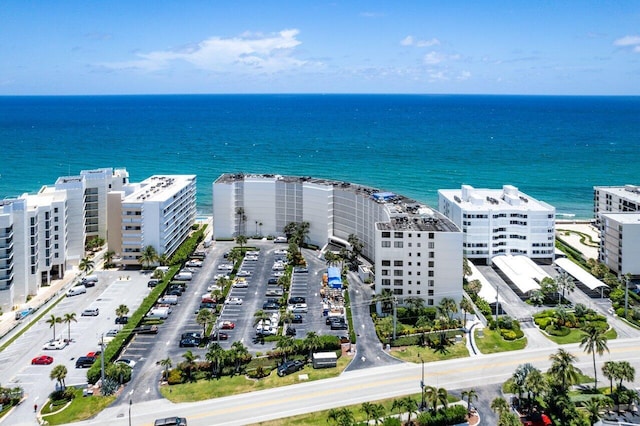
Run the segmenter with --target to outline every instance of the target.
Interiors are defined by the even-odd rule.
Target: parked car
[[[235,323],[231,321],[222,321],[220,324],[220,329],[226,329],[230,330],[235,328]]]
[[[308,273],[309,271],[307,267],[294,267],[293,272],[296,273]]]
[[[274,277],[272,277],[268,279],[268,285],[277,285],[278,283],[278,278]]]
[[[277,367],[277,372],[278,376],[282,377],[286,375],[291,374],[302,369],[304,366],[304,362],[297,360],[293,361],[287,361],[283,363]]]
[[[31,364],[34,365],[49,365],[53,363],[54,359],[53,357],[46,355],[42,355],[32,359]]]
[[[303,322],[303,318],[302,315],[296,314],[295,314],[292,319],[291,322],[294,323],[301,323]]]
[[[238,280],[234,282],[233,287],[236,288],[248,288],[248,284],[246,280]]]
[[[148,281],[147,285],[149,288],[153,288],[159,284],[161,282],[157,279],[152,279]]]
[[[282,236],[278,237],[277,236],[274,240],[274,243],[287,243],[287,238]]]
[[[184,333],[181,335],[181,339],[179,343],[180,348],[181,347],[198,347],[201,341],[201,333],[189,332],[188,333]]]
[[[86,293],[86,287],[83,285],[78,285],[69,289],[66,294],[67,297],[70,297]]]
[[[157,334],[158,332],[158,326],[156,325],[142,325],[142,326],[135,328],[133,331],[139,334]]]
[[[231,264],[225,264],[227,263],[218,265],[217,269],[221,271],[229,271],[233,270],[233,265]]]
[[[295,313],[304,313],[308,312],[308,308],[306,303],[297,303],[299,304],[289,305],[287,309],[292,312]]]
[[[306,303],[306,299],[307,298],[298,296],[296,297],[290,297],[288,301],[289,304],[302,304]]]
[[[288,254],[288,250],[284,249],[276,249],[274,252],[274,254],[279,255],[286,255]]]
[[[122,316],[120,317],[116,317],[115,320],[115,324],[127,324],[129,319],[129,317],[127,316]]]
[[[272,271],[283,271],[285,269],[285,265],[281,263],[274,263],[274,265],[272,267]]]
[[[279,310],[280,306],[278,303],[272,302],[264,302],[262,308],[264,310]]]
[[[202,267],[203,263],[201,260],[192,259],[192,260],[187,261],[185,264],[186,267]]]
[[[119,363],[124,364],[132,368],[136,365],[136,361],[129,359],[125,358],[121,358],[117,360],[116,359],[115,363]]]
[[[112,329],[108,331],[103,335],[106,337],[115,337],[117,335],[118,331],[117,329]]]
[[[258,256],[254,255],[246,255],[244,259],[246,261],[256,261],[258,260]]]
[[[236,273],[237,278],[238,277],[247,277],[251,276],[251,272],[245,270],[241,270]]]
[[[271,274],[275,277],[278,278],[282,276],[284,276],[284,271],[275,271]]]
[[[78,368],[88,368],[92,366],[95,361],[95,358],[91,357],[82,356],[76,359],[75,367]]]
[[[64,348],[68,345],[67,341],[63,339],[60,339],[56,340],[52,340],[48,342],[44,345],[43,350],[60,350]]]
[[[230,297],[225,300],[225,304],[232,305],[242,305],[242,299],[238,297]]]
[[[346,322],[344,321],[332,321],[330,325],[331,330],[347,330],[348,328],[348,326]]]
[[[221,332],[215,331],[211,334],[210,339],[211,340],[227,340],[228,338],[228,334],[225,332]]]
[[[330,316],[325,319],[325,324],[327,325],[331,325],[332,322],[344,322],[345,320],[343,316]]]
[[[99,314],[99,308],[95,307],[90,307],[88,308],[83,310],[81,314],[81,316],[98,316]]]
[[[283,289],[277,287],[275,288],[267,288],[265,295],[268,296],[281,296],[284,294]]]
[[[94,361],[102,352],[98,350],[99,351],[94,351],[88,352],[85,356],[89,358],[94,358]]]
[[[286,331],[286,335],[289,336],[295,336],[297,332],[295,328],[291,327],[287,327]]]

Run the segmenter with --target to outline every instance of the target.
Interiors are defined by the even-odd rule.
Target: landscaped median
[[[534,321],[546,337],[558,344],[580,343],[585,335],[584,330],[590,327],[596,327],[606,331],[605,336],[608,339],[614,339],[618,336],[614,328],[610,328],[605,316],[601,315],[581,304],[577,304],[574,309],[571,310],[564,308],[549,309],[538,313],[534,315]]]
[[[483,354],[489,354],[524,349],[527,344],[527,340],[525,336],[517,339],[506,340],[500,332],[485,327],[483,330],[474,330],[475,335],[474,337],[474,341],[478,350]]]

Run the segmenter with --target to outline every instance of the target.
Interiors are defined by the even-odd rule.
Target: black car
[[[293,305],[294,304],[306,303],[306,299],[307,298],[298,296],[296,297],[290,297],[288,301],[288,303]]]
[[[300,370],[304,367],[304,362],[296,360],[294,361],[288,361],[283,363],[277,368],[277,372],[278,376],[282,377]]]
[[[115,320],[115,324],[127,324],[128,322],[129,317],[127,316],[122,316],[120,317],[116,317]]]
[[[294,267],[293,272],[296,273],[308,273],[309,271],[307,267]]]
[[[75,367],[78,368],[90,368],[93,364],[97,358],[93,357],[81,356],[76,360]]]
[[[278,284],[278,279],[274,277],[268,279],[268,285],[274,285]]]
[[[180,340],[179,347],[195,347],[199,346],[201,340],[190,337],[189,338],[185,338]]]
[[[334,322],[344,322],[344,318],[342,317],[337,317],[335,316],[333,317],[330,316],[326,318],[325,323],[326,325],[330,325]]]
[[[228,334],[224,332],[219,332],[215,331],[217,332],[212,333],[210,337],[211,342],[212,341],[223,340],[228,340]]]
[[[181,296],[183,292],[181,288],[179,287],[173,287],[167,291],[166,295],[172,295]]]
[[[347,330],[348,328],[346,322],[342,321],[335,321],[330,324],[331,330]]]
[[[292,319],[292,323],[301,323],[303,322],[303,318],[302,315],[296,314],[295,314]]]
[[[295,328],[291,327],[287,327],[286,334],[288,336],[295,336],[297,332]]]
[[[152,279],[147,282],[148,287],[152,288],[158,285],[159,284],[159,280],[157,279]]]
[[[270,302],[265,302],[262,307],[263,310],[278,310],[280,309],[280,305],[278,303]]]

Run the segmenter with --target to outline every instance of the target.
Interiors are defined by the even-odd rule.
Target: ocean
[[[41,186],[53,184],[58,176],[77,175],[80,170],[107,167],[127,167],[132,181],[140,181],[153,174],[197,174],[198,184],[198,212],[209,216],[212,211],[212,183],[222,172],[263,173],[311,176],[359,183],[409,196],[437,208],[437,190],[467,184],[480,188],[499,188],[505,184],[514,185],[527,194],[555,206],[558,213],[584,218],[592,218],[593,185],[640,184],[640,97],[493,96],[433,95],[159,95],[141,96],[0,97],[0,143],[3,151],[0,166],[0,197],[12,197],[39,190]]]

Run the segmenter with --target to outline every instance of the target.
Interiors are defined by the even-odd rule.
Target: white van
[[[66,294],[68,298],[69,297],[79,295],[87,292],[85,285],[79,285],[73,287],[68,290]]]
[[[168,308],[152,308],[147,315],[147,318],[163,319],[167,319],[169,315],[170,312]]]
[[[84,281],[97,283],[98,281],[98,276],[94,274],[86,276],[82,280]]]
[[[174,276],[174,280],[183,281],[188,281],[192,280],[192,273],[190,272],[180,272]]]

